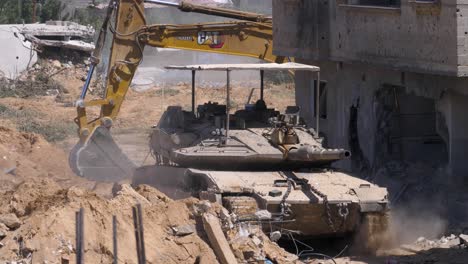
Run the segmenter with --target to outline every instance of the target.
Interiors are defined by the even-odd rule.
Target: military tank
[[[287,231],[303,237],[339,236],[358,232],[361,236],[366,236],[367,247],[377,247],[380,239],[387,227],[387,215],[389,207],[387,190],[371,183],[332,168],[332,162],[350,158],[351,154],[348,150],[324,148],[317,129],[309,127],[301,116],[301,109],[296,106],[289,106],[284,113],[268,107],[263,98],[263,78],[265,70],[306,70],[314,72],[320,71],[317,67],[293,63],[285,64],[209,65],[170,66],[169,69],[189,70],[193,72],[200,70],[218,70],[227,72],[227,92],[225,104],[218,102],[207,102],[196,106],[192,105],[192,111],[185,111],[179,106],[169,106],[151,133],[150,145],[159,167],[170,168],[183,172],[180,180],[176,180],[179,187],[202,199],[218,202],[237,216],[239,221],[260,221],[265,232],[280,234]],[[260,70],[261,76],[260,99],[254,104],[248,104],[244,108],[234,112],[230,106],[230,70]]]

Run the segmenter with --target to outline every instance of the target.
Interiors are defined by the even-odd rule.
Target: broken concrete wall
[[[28,68],[28,66],[32,66],[37,60],[37,55],[35,51],[31,49],[31,43],[25,40],[23,36],[19,32],[19,28],[14,25],[0,25],[0,47],[3,52],[0,58],[0,75],[12,79],[16,78],[20,73]]]
[[[348,147],[353,153],[353,159],[336,164],[340,167],[357,171],[371,172],[392,159],[407,162],[421,162],[443,167],[447,164],[449,172],[456,176],[464,177],[468,169],[464,153],[468,145],[468,126],[464,120],[468,107],[468,95],[457,92],[459,87],[468,87],[468,79],[461,78],[402,72],[363,64],[348,64],[300,60],[304,63],[321,66],[322,79],[327,82],[327,107],[326,119],[320,118],[320,130],[325,136],[329,147]],[[308,123],[315,124],[314,107],[314,97],[310,88],[313,77],[303,73],[296,73],[296,99]],[[388,104],[394,108],[388,110]]]
[[[445,132],[448,136],[446,140],[450,150],[449,154],[450,166],[449,168],[451,173],[460,177],[468,176],[468,166],[466,163],[466,149],[468,145],[468,124],[466,121],[466,114],[468,110],[468,96],[457,92],[452,89],[444,93],[444,94],[438,102],[437,108],[443,115],[446,126],[446,132],[442,130],[441,134]],[[460,80],[464,85],[468,85],[468,80]]]

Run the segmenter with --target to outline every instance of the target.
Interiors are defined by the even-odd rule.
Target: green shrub
[[[18,124],[18,130],[23,132],[32,133],[38,134],[43,136],[47,141],[51,142],[55,142],[60,141],[66,139],[70,135],[76,132],[76,126],[71,122],[56,122],[56,121],[49,123],[45,123],[30,119],[26,119]]]

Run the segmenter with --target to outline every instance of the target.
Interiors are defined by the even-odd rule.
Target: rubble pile
[[[62,84],[52,78],[56,75],[66,71],[68,74],[75,73],[80,73],[86,70],[86,64],[75,64],[71,61],[63,63],[57,60],[46,60],[39,63],[37,63],[26,71],[22,72],[16,79],[9,79],[5,77],[0,78],[0,97],[4,98],[7,97],[13,97],[26,98],[36,96],[64,95],[69,94],[69,90]]]
[[[137,263],[136,244],[133,231],[132,206],[141,204],[144,212],[143,217],[145,241],[148,263],[217,263],[217,258],[212,248],[212,242],[207,237],[202,218],[207,215],[211,215],[223,226],[234,254],[240,262],[255,259],[269,259],[284,263],[282,260],[297,259],[280,248],[263,234],[258,227],[232,224],[231,216],[218,205],[192,198],[178,201],[173,200],[151,187],[143,185],[134,188],[126,184],[107,184],[108,198],[98,192],[105,189],[94,183],[75,176],[68,167],[65,153],[51,145],[38,135],[18,132],[14,130],[0,127],[0,223],[0,263],[66,263],[75,258],[75,212],[84,207],[85,217],[85,262],[90,263],[110,263],[112,259],[112,216],[116,214],[118,226],[119,260],[123,263]]]
[[[19,263],[43,263],[58,263],[75,258],[75,212],[84,207],[85,213],[85,260],[90,263],[111,263],[113,257],[112,248],[112,215],[116,215],[119,251],[118,259],[124,263],[137,263],[131,207],[138,203],[142,205],[145,234],[146,255],[149,263],[197,263],[217,263],[212,247],[215,242],[207,238],[206,227],[200,226],[200,219],[209,215],[219,222],[220,206],[192,199],[173,201],[155,189],[145,185],[134,188],[125,184],[114,187],[115,195],[109,200],[98,196],[93,192],[77,187],[63,189],[56,182],[46,179],[37,179],[20,184],[11,191],[1,194],[0,229],[0,260]],[[296,255],[289,254],[267,238],[257,226],[234,225],[226,229],[228,240],[235,257],[239,263],[256,262],[271,260],[277,263],[295,263],[297,259]]]
[[[197,258],[203,259],[203,263],[216,263],[215,257],[208,244],[195,233],[184,236],[175,236],[170,231],[172,225],[195,225],[195,219],[189,208],[194,201],[174,202],[153,188],[142,186],[134,189],[128,185],[120,185],[120,190],[116,192],[115,197],[109,200],[98,196],[94,193],[78,187],[63,189],[53,182],[48,180],[39,180],[21,184],[13,191],[3,195],[2,199],[4,211],[0,216],[0,222],[5,223],[4,219],[8,219],[6,235],[1,241],[3,245],[0,251],[1,259],[5,261],[16,261],[20,263],[30,263],[33,258],[35,263],[58,263],[75,258],[75,212],[84,207],[85,215],[84,231],[85,243],[85,262],[90,263],[111,263],[113,255],[112,250],[112,214],[117,216],[117,227],[119,250],[119,258],[122,263],[137,263],[131,206],[138,203],[142,204],[144,213],[143,218],[145,228],[146,254],[149,263],[194,263]]]
[[[462,234],[458,235],[457,235],[452,234],[448,236],[443,236],[439,239],[435,239],[431,240],[424,237],[420,237],[415,241],[414,245],[418,247],[422,250],[423,250],[436,247],[439,248],[467,248],[466,242],[463,237],[467,236]]]

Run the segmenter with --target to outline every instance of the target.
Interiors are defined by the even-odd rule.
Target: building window
[[[319,104],[320,118],[323,119],[327,119],[327,81],[320,81],[320,91]],[[317,82],[315,79],[314,84],[314,104],[315,104],[317,96]],[[317,110],[315,106],[314,107],[314,116],[317,116]]]
[[[399,0],[348,0],[348,5],[352,5],[371,6],[392,7],[400,7],[401,1]]]

